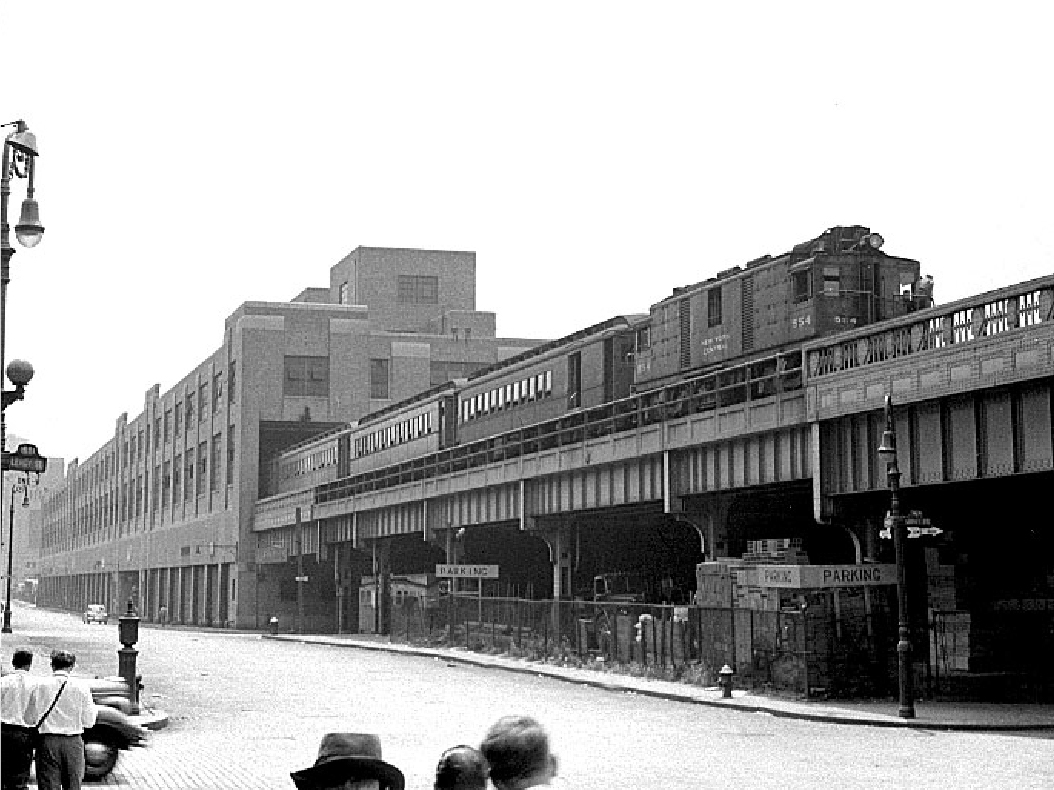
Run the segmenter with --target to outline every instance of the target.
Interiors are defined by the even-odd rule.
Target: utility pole
[[[304,608],[303,591],[306,578],[304,575],[303,559],[302,523],[301,510],[298,506],[295,511],[295,517],[297,548],[297,630],[298,634],[303,634],[303,622]]]

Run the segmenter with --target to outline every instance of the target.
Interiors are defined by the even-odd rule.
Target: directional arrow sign
[[[305,575],[306,576],[296,576],[295,579],[296,582],[307,582],[309,579],[309,577]]]
[[[890,526],[880,531],[879,535],[881,539],[892,539],[892,530]]]

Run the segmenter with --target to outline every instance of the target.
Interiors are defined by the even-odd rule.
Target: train
[[[635,382],[638,389],[647,389],[706,370],[714,369],[733,360],[747,359],[928,307],[932,304],[932,278],[921,277],[919,261],[884,254],[882,236],[863,226],[837,226],[779,256],[765,256],[725,270],[704,281],[675,289],[670,296],[651,306],[649,330],[637,352]]]
[[[759,258],[692,285],[681,287],[642,314],[617,316],[521,353],[363,417],[357,423],[301,443],[280,453],[275,462],[276,490],[279,494],[315,488],[319,502],[335,499],[659,421],[773,395],[802,387],[802,344],[808,341],[932,306],[932,279],[921,277],[919,261],[882,253],[883,237],[864,226],[837,226],[781,255]]]

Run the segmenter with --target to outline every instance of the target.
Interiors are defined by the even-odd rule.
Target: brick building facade
[[[156,384],[145,392],[142,413],[117,417],[113,438],[85,460],[70,462],[63,484],[54,487],[44,501],[40,565],[40,603],[74,608],[100,602],[122,612],[130,599],[141,613],[151,617],[163,603],[174,621],[222,626],[259,627],[272,592],[259,588],[251,521],[254,502],[269,493],[266,469],[281,449],[442,383],[525,350],[539,341],[497,339],[494,314],[475,310],[475,253],[359,247],[331,268],[329,288],[308,288],[288,303],[245,302],[226,319],[220,347],[164,392]]]

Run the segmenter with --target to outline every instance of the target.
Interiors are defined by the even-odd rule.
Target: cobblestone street
[[[549,728],[560,759],[563,786],[579,788],[834,787],[986,788],[996,786],[1035,788],[1054,786],[1054,748],[1048,738],[989,734],[947,733],[824,724],[689,705],[430,659],[329,646],[261,639],[257,634],[143,628],[138,646],[147,704],[168,712],[169,726],[153,733],[149,747],[122,753],[116,772],[99,786],[154,788],[292,788],[289,772],[313,763],[322,734],[332,731],[372,731],[381,735],[385,757],[405,770],[408,788],[431,788],[435,761],[444,748],[457,743],[478,743],[489,723],[509,712],[536,714]],[[61,644],[78,652],[80,671],[108,676],[116,671],[116,626],[85,626],[72,616],[20,607],[15,610],[15,633],[2,644],[6,664],[14,647],[28,643],[38,654],[34,672],[46,671],[46,650]]]

